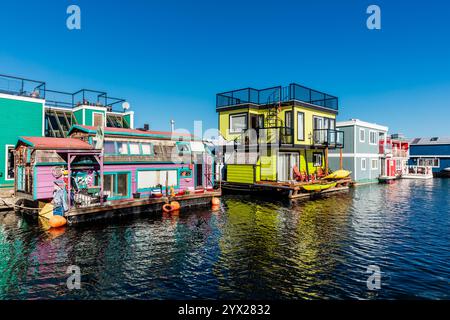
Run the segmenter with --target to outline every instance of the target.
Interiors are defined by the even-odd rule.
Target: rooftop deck
[[[45,99],[45,105],[48,107],[53,107],[71,109],[82,105],[106,107],[108,111],[123,112],[122,105],[126,100],[109,96],[106,92],[87,89],[82,89],[73,93],[51,90],[46,88],[46,82],[0,74],[0,93],[18,96],[40,99]]]
[[[261,106],[270,105],[276,103],[292,103],[296,102],[308,104],[338,111],[338,98],[334,96],[294,83],[293,83],[286,87],[278,86],[263,89],[245,88],[217,94],[216,97],[216,110],[218,111],[225,108],[236,107],[246,105]]]

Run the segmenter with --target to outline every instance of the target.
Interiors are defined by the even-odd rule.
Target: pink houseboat
[[[178,201],[182,207],[210,204],[213,197],[220,196],[220,190],[214,190],[214,156],[203,142],[190,135],[167,132],[120,128],[75,125],[70,130],[67,138],[34,137],[20,137],[15,150],[15,193],[20,198],[19,208],[40,208],[52,201],[55,182],[63,181],[67,198],[68,209],[65,213],[65,218],[71,223],[132,213],[161,211],[163,205],[173,200]]]

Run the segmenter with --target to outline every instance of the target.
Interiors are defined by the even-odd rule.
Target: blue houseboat
[[[425,166],[431,166],[433,170],[433,175],[436,177],[450,177],[450,138],[436,137],[430,138],[417,138],[412,141],[410,145],[410,165]]]

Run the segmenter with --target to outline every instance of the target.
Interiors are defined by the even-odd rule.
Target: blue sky
[[[204,120],[204,128],[216,127],[215,93],[249,86],[259,88],[296,82],[338,96],[340,100],[340,120],[356,118],[389,126],[392,132],[402,132],[410,137],[450,135],[448,126],[450,114],[450,27],[447,21],[450,14],[450,4],[439,0],[417,1],[396,0],[384,1],[375,0],[259,1],[112,1],[54,1],[5,1],[0,11],[0,30],[2,42],[0,49],[0,73],[15,75],[46,81],[49,89],[75,92],[81,88],[104,90],[112,95],[127,98],[136,114],[137,126],[149,122],[152,129],[169,130],[169,119],[175,119],[177,127],[192,129],[194,120]],[[371,31],[366,28],[366,8],[371,4],[380,5],[382,12],[382,31]],[[66,9],[72,3],[81,7],[82,30],[69,31],[66,27]]]

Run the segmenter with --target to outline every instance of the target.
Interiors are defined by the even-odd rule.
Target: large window
[[[230,133],[240,133],[246,130],[247,128],[247,115],[245,114],[240,114],[238,115],[231,115],[230,118]]]
[[[114,199],[129,198],[130,196],[129,184],[129,180],[130,174],[128,173],[104,173],[104,193],[110,198]]]
[[[6,180],[13,180],[14,178],[14,146],[7,146],[6,149],[7,152],[6,157]]]
[[[304,120],[305,120],[303,112],[297,112],[297,139],[301,141],[304,141],[305,139],[305,124]]]
[[[418,166],[429,166],[437,168],[441,167],[440,166],[440,162],[439,158],[419,158],[418,161]]]
[[[178,170],[149,170],[147,171],[137,171],[137,187],[139,191],[142,191],[154,188],[159,185],[164,187],[166,184],[166,180],[168,186],[178,186]]]

